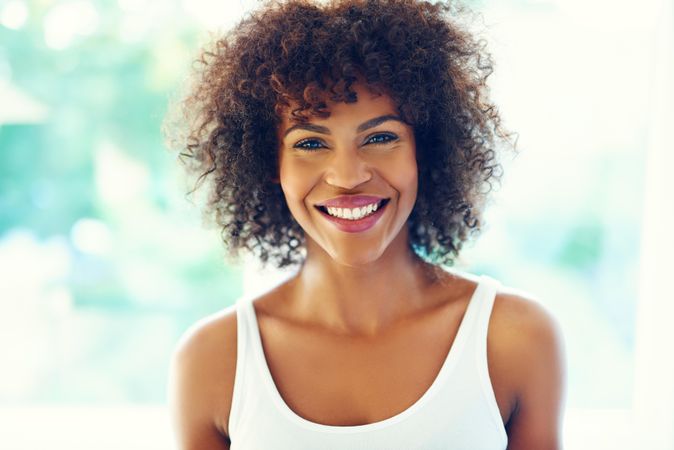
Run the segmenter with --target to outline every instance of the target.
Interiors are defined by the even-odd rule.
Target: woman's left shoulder
[[[501,286],[496,293],[491,320],[494,326],[498,327],[500,338],[515,341],[530,350],[535,350],[531,346],[554,347],[563,344],[563,334],[561,326],[557,318],[539,299],[526,292],[507,287]]]
[[[494,364],[501,368],[503,377],[509,380],[508,384],[515,399],[515,407],[508,426],[509,448],[518,449],[525,448],[556,449],[561,447],[561,424],[566,394],[566,362],[564,336],[559,322],[552,312],[536,298],[524,292],[506,288],[500,288],[496,295],[489,327],[489,343],[495,356]]]

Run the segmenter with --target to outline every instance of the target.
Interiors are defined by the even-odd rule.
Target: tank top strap
[[[482,289],[478,304],[476,321],[476,336],[480,344],[486,341],[488,326],[496,295],[500,285],[499,281],[487,275],[482,275],[480,281]]]
[[[503,421],[501,415],[495,396],[489,372],[487,347],[489,323],[496,296],[501,284],[498,280],[482,274],[481,281],[483,288],[482,294],[479,299],[479,304],[473,337],[473,353],[480,386],[487,403],[489,414],[492,419],[495,426],[500,430],[503,436]]]
[[[249,306],[250,298],[245,297],[241,297],[236,300],[235,305],[237,320],[237,351],[236,360],[235,379],[230,410],[228,428],[230,433],[237,428],[239,419],[241,415],[241,411],[243,399],[249,380],[248,372],[250,371],[249,366],[249,354],[251,346],[251,334]]]

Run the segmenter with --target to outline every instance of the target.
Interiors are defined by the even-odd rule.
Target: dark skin
[[[294,413],[313,422],[330,425],[359,425],[384,420],[408,408],[431,386],[451,346],[475,286],[475,281],[425,263],[408,250],[406,221],[416,198],[417,172],[412,128],[394,118],[362,131],[362,124],[373,118],[397,115],[391,99],[357,87],[358,103],[330,105],[330,118],[311,121],[322,128],[288,130],[293,124],[285,117],[279,129],[279,180],[291,212],[307,234],[307,259],[298,274],[254,300],[265,356],[278,391]],[[488,365],[494,393],[508,437],[508,449],[560,450],[561,416],[565,385],[562,333],[553,317],[535,301],[507,291],[498,293],[488,328]],[[186,334],[174,356],[171,375],[171,408],[181,449],[229,449],[228,424],[236,363],[236,313],[228,309],[197,324]],[[312,206],[336,195],[362,193],[392,198],[377,225],[363,233],[340,232]],[[395,380],[371,375],[396,372]]]

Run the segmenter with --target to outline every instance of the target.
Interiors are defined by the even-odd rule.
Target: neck
[[[293,309],[304,319],[340,334],[375,336],[395,322],[423,308],[429,301],[429,288],[442,269],[422,261],[407,245],[407,236],[402,236],[406,239],[397,239],[380,258],[362,265],[352,266],[341,264],[324,252],[308,245],[307,258],[302,268],[290,283],[293,301]]]

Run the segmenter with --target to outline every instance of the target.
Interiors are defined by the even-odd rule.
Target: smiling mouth
[[[314,205],[315,208],[329,216],[334,217],[329,214],[327,207],[320,205]],[[390,198],[387,198],[383,199],[377,203],[377,209],[379,209],[386,205],[390,200]]]

